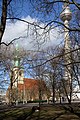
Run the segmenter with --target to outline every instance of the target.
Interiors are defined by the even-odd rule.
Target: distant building
[[[72,101],[80,101],[80,89],[78,85],[74,88],[72,95]]]

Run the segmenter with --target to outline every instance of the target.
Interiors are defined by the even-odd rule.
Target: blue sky
[[[21,4],[19,0],[16,1],[18,2],[13,1],[12,6],[13,4],[12,9],[12,11],[13,9],[15,14],[12,14],[16,17],[17,17],[21,18],[30,22],[39,21],[41,21],[41,24],[45,24],[45,22],[50,21],[55,19],[56,21],[56,19],[60,14],[62,10],[62,4],[55,4],[55,7],[53,7],[53,11],[50,14],[46,15],[46,12],[40,13],[39,15],[36,11],[35,13],[34,10],[29,2],[29,0],[27,0],[25,3],[25,0],[23,0],[23,4]],[[5,32],[3,39],[5,41],[9,42],[13,39],[19,37],[20,35],[23,36],[27,34],[26,28],[27,30],[27,24],[23,23],[19,21],[14,22],[16,23],[12,22],[11,22],[8,20]],[[51,35],[50,36],[51,40],[49,40],[48,39],[47,44],[45,42],[44,46],[45,44],[48,45],[53,45],[51,44],[55,45],[58,44],[56,45],[60,44],[61,41],[63,41],[63,37],[61,40],[61,36],[58,34],[59,28],[60,27],[56,27],[58,28],[51,31]],[[35,45],[33,45],[29,43],[37,44],[36,43],[35,41],[34,43],[31,41],[33,40],[30,40],[34,38],[33,37],[31,38],[31,36],[30,36],[26,38],[26,41],[24,38],[24,42],[23,44],[25,43],[25,47],[28,43],[29,50],[30,48],[29,46],[31,46],[31,48]],[[56,18],[54,18],[54,16],[56,13]],[[59,19],[61,18],[57,19],[57,20],[61,20]],[[53,26],[55,25],[53,22]],[[20,40],[23,41],[23,39]],[[26,44],[25,42],[27,41],[27,42]],[[53,0],[49,0],[51,1]],[[55,8],[55,12],[54,10]],[[41,32],[40,30],[39,32]]]
[[[14,22],[10,22],[10,20],[8,20],[7,23],[5,33],[3,37],[3,41],[4,41],[8,43],[15,38],[18,38],[20,36],[26,36],[26,39],[22,39],[18,40],[23,42],[21,43],[22,42],[18,42],[22,44],[21,45],[28,48],[29,49],[33,48],[34,50],[34,47],[37,48],[36,45],[37,41],[34,41],[35,37],[31,37],[32,32],[31,29],[33,29],[33,26],[30,27],[30,30],[28,36],[27,35],[27,28],[28,28],[27,24],[23,23],[19,21],[15,21],[15,24]],[[28,0],[27,1],[27,3],[21,4],[20,5],[20,1],[19,3],[18,0],[17,1],[16,3],[15,1],[15,5],[13,0],[13,4],[12,9],[14,9],[15,14],[13,15],[15,16],[23,19],[29,22],[33,22],[37,21],[37,22],[41,21],[41,23],[39,25],[45,24],[45,20],[46,22],[54,19],[54,15],[55,14],[51,13],[47,16],[40,14],[36,13],[38,12],[32,12],[35,10],[33,10],[31,5]],[[60,44],[63,39],[62,39],[60,34],[58,33],[59,29],[58,27],[53,30],[51,30],[50,34],[50,38],[49,40],[47,36],[46,44],[45,42],[42,46],[42,47],[47,46],[49,46],[53,44],[53,46]],[[58,10],[56,10],[57,14],[55,15],[59,15],[60,10],[61,12],[62,7],[60,7],[57,5],[54,7]],[[44,37],[44,36],[42,37],[37,40],[41,39],[40,42],[42,42],[42,40]],[[43,30],[39,30],[40,35],[42,31]],[[22,1],[24,2],[26,0]]]

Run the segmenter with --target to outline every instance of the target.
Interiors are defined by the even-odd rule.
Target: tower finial
[[[69,6],[69,0],[63,0],[64,4],[64,8],[65,7]]]

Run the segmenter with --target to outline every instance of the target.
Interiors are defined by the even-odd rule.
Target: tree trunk
[[[5,30],[6,23],[7,11],[7,0],[1,0],[3,1],[2,4],[2,12],[1,17],[0,30],[0,43],[1,45],[1,41]]]
[[[12,92],[13,80],[12,82],[13,78],[13,71],[11,71],[10,84],[10,95],[9,104],[12,105]]]
[[[52,102],[55,103],[55,81],[53,79],[52,91],[53,91]]]

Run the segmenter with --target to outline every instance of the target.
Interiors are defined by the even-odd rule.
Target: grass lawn
[[[75,103],[75,104],[70,105],[66,104],[62,105],[58,104],[54,105],[41,105],[41,107],[39,111],[37,112],[32,112],[32,109],[30,108],[23,108],[25,107],[19,108],[13,108],[2,111],[0,111],[0,120],[80,120],[80,104]]]

